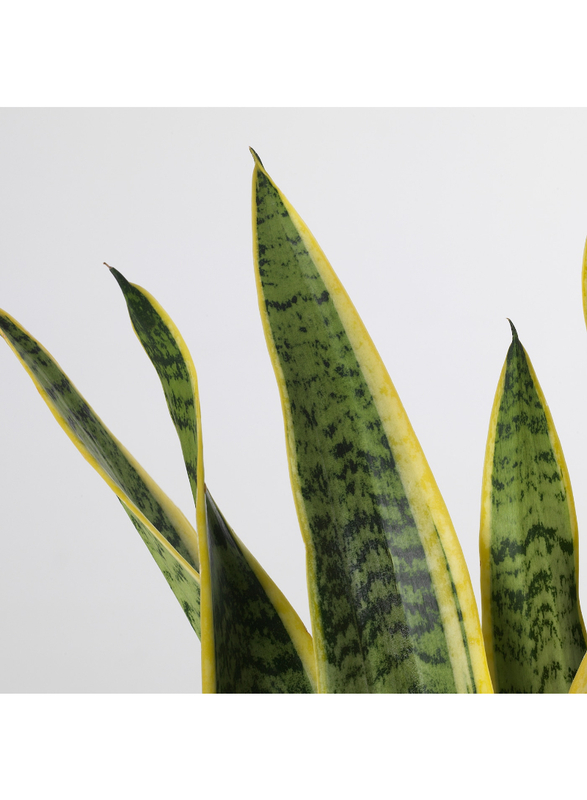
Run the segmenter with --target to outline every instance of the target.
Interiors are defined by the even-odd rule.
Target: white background
[[[207,482],[228,521],[308,623],[303,549],[290,492],[279,398],[262,332],[254,282],[250,222],[252,145],[271,175],[309,225],[353,299],[398,389],[451,513],[479,600],[478,534],[481,479],[488,422],[498,377],[511,338],[506,317],[511,317],[534,364],[557,426],[574,486],[580,530],[587,526],[587,434],[582,423],[587,396],[587,339],[581,301],[581,264],[587,228],[587,114],[586,110],[314,109],[17,109],[0,111],[1,306],[43,343],[110,428],[192,520],[191,498],[179,448],[156,375],[130,327],[123,298],[104,261],[155,295],[176,322],[192,352],[199,376]],[[13,354],[4,344],[0,352],[0,481],[3,552],[0,567],[1,690],[12,692],[185,692],[200,690],[200,645],[170,590],[115,498],[58,427]]]

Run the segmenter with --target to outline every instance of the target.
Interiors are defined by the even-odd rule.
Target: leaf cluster
[[[482,627],[468,571],[448,512],[398,394],[363,323],[316,240],[252,151],[255,162],[253,177],[253,238],[259,308],[282,403],[291,484],[305,548],[311,621],[311,636],[294,609],[229,525],[206,483],[197,375],[188,347],[168,314],[148,292],[110,268],[122,292],[135,333],[156,370],[180,442],[195,509],[194,526],[111,433],[47,351],[11,315],[0,311],[0,333],[22,364],[62,429],[114,492],[156,562],[202,643],[203,691],[233,693],[370,693],[587,692],[587,639],[578,598],[578,532],[570,480],[552,418],[531,363],[512,323],[512,340],[499,381],[490,422],[483,480],[480,541],[483,623]]]

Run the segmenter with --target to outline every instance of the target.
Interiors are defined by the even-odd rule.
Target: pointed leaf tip
[[[567,468],[548,406],[529,358],[520,341],[513,323],[509,320],[512,331],[512,340],[499,381],[491,417],[484,467],[480,540],[484,639],[496,693],[567,693],[587,647],[587,642],[577,592],[578,536],[575,510]]]
[[[518,335],[515,327],[512,321],[508,318],[507,319],[511,328],[512,336],[513,340],[518,340]]]
[[[112,275],[113,275],[120,287],[123,292],[130,287],[130,284],[124,276],[116,269],[112,267],[104,262],[105,265],[109,268]]]
[[[281,397],[292,485],[307,555],[308,581],[319,691],[353,693],[491,691],[475,601],[467,569],[447,510],[390,378],[364,326],[316,240],[266,173],[257,168],[253,206],[254,253],[258,294],[263,326]],[[427,609],[425,626],[418,619],[418,609]]]
[[[260,158],[256,152],[252,147],[248,147],[255,161],[260,167],[264,169],[264,167],[262,162]]]

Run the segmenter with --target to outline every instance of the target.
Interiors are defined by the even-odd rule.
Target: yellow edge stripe
[[[449,575],[436,550],[436,536],[440,535],[460,602],[463,622],[469,645],[469,652],[478,692],[493,692],[483,644],[477,606],[464,557],[445,504],[413,429],[389,375],[368,333],[348,295],[312,234],[297,212],[281,192],[277,190],[327,288],[346,329],[350,341],[363,372],[393,451],[416,523],[423,536],[422,540],[429,567],[438,595],[452,664],[467,663],[467,656],[462,639],[461,625],[452,598],[453,593]],[[293,456],[295,449],[283,374],[278,381],[288,424],[288,451]],[[279,364],[273,340],[267,335],[268,323],[265,319],[265,309],[260,301],[261,313],[272,359],[275,365]],[[457,691],[466,691],[471,688],[467,676],[454,669]],[[303,508],[301,495],[295,484],[295,466],[290,463],[290,475],[298,508]],[[309,529],[305,514],[298,512],[304,538],[309,540]],[[255,170],[261,170],[274,183],[256,158]],[[256,258],[257,240],[254,236],[254,250]],[[256,214],[255,196],[252,210]]]
[[[492,472],[495,447],[495,436],[506,371],[506,362],[503,366],[500,376],[491,412],[482,481],[480,535],[479,541],[480,559],[480,573],[482,608],[482,625],[486,654],[489,668],[493,681],[495,681],[495,665],[493,631],[491,608],[490,555],[491,521]]]
[[[568,693],[587,693],[587,653],[583,658]]]
[[[26,371],[57,422],[84,458],[97,472],[120,500],[122,500],[175,558],[183,563],[199,580],[200,576],[196,571],[154,527],[132,501],[113,481],[94,458],[74,436],[61,416],[46,398],[46,393],[27,364],[22,360],[18,352],[7,337],[0,330],[0,335],[6,342]],[[108,432],[123,454],[140,476],[151,493],[165,511],[182,540],[197,561],[197,552],[194,547],[197,543],[196,532],[184,515],[119,441],[96,414],[97,420]],[[22,331],[46,353],[64,374],[60,366],[44,347],[10,315],[1,309],[0,312]]]
[[[197,483],[196,516],[197,543],[199,557],[201,586],[200,621],[201,633],[202,693],[212,693],[216,692],[215,655],[213,636],[212,595],[210,577],[206,522],[205,495],[205,485],[201,415],[197,375],[191,354],[179,330],[169,315],[152,295],[142,287],[136,284],[130,285],[146,297],[171,333],[181,353],[187,368],[195,401],[197,432]],[[140,336],[136,335],[140,342]]]
[[[231,533],[245,558],[278,614],[292,641],[299,655],[314,690],[317,690],[317,673],[312,639],[295,610],[285,596],[242,542],[231,529]]]
[[[213,611],[211,578],[207,534],[205,500],[205,490],[204,481],[198,478],[197,497],[197,508],[196,512],[201,556],[200,568],[201,576],[201,599],[200,610],[201,644],[202,685],[202,693],[216,693],[216,670],[214,640]],[[198,474],[200,469],[198,464]]]
[[[187,562],[184,557],[180,555],[167,540],[129,499],[121,497],[119,493],[116,495],[121,499],[124,504],[139,520],[150,532],[157,540],[173,557],[177,562],[182,564],[189,573],[190,573],[197,583],[201,583],[201,578],[199,573],[194,569],[192,565]]]
[[[197,544],[199,557],[201,584],[200,624],[201,628],[202,687],[203,693],[214,693],[216,684],[215,669],[215,655],[213,637],[212,602],[206,524],[204,468],[202,427],[197,375],[191,354],[179,330],[169,315],[152,295],[142,287],[134,283],[130,285],[144,295],[160,317],[171,333],[181,353],[187,368],[192,388],[196,409],[197,439],[197,482],[196,515]],[[140,336],[136,335],[140,342]]]

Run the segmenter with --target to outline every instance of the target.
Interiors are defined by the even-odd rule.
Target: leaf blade
[[[190,353],[179,331],[169,316],[154,297],[143,288],[131,283],[115,268],[109,267],[123,294],[134,330],[157,373],[163,389],[169,412],[179,439],[194,501],[194,506],[198,505],[198,484],[203,484],[202,438],[200,424],[199,396],[196,372]]]
[[[311,638],[292,607],[229,527],[208,491],[206,497],[208,548],[210,561],[213,609],[215,674],[215,692],[226,693],[311,693],[315,691],[314,659]]]
[[[442,498],[390,378],[352,303],[308,228],[269,177],[254,151],[255,164],[253,179],[253,229],[259,303],[265,334],[282,399],[291,482],[306,549],[314,644],[318,655],[320,691],[491,691],[475,600],[462,554]]]
[[[545,398],[529,358],[512,323],[512,340],[500,378],[492,412],[484,467],[480,540],[483,618],[483,629],[489,663],[496,692],[568,692],[587,646],[584,626],[578,598],[578,531],[571,485],[560,442]]]
[[[196,373],[190,353],[176,326],[154,297],[141,287],[130,283],[117,271],[110,267],[123,293],[135,332],[158,374],[181,445],[196,504],[202,572],[202,653],[203,688],[205,692],[262,692],[268,691],[311,692],[315,684],[312,642],[297,613],[227,524],[204,484],[201,420]],[[278,676],[271,668],[270,661],[287,665],[284,675]],[[264,619],[263,634],[252,623]],[[244,587],[248,587],[250,594],[248,598]]]
[[[25,369],[56,420],[82,455],[98,473],[118,497],[158,564],[174,560],[191,586],[193,595],[190,600],[186,596],[184,610],[194,630],[199,631],[199,620],[194,618],[195,609],[200,609],[200,581],[196,534],[186,518],[114,436],[97,416],[46,349],[36,340],[11,316],[0,310],[0,333]],[[177,597],[179,590],[173,579],[169,585]],[[173,570],[166,569],[168,582]]]
[[[148,522],[145,517],[137,513],[137,509],[132,509],[120,499],[121,504],[126,512],[177,599],[189,622],[196,634],[201,640],[201,611],[200,607],[201,593],[201,586],[200,575],[168,543]]]

